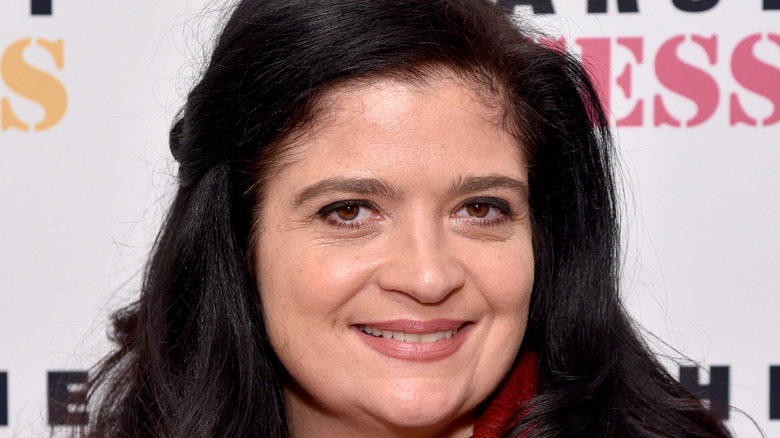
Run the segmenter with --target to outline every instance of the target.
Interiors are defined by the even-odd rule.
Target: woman
[[[120,348],[106,359],[95,375],[89,436],[218,436],[589,437],[635,436],[726,437],[730,433],[663,370],[637,334],[618,300],[618,228],[608,126],[593,88],[580,66],[570,56],[539,44],[515,27],[502,9],[484,0],[241,0],[219,38],[210,62],[171,131],[171,151],[180,164],[178,192],[148,265],[140,300],[115,316],[115,340]]]

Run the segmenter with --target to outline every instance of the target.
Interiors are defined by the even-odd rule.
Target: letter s
[[[684,41],[684,36],[680,35],[670,39],[664,43],[658,51],[655,63],[656,76],[663,86],[679,95],[686,97],[695,103],[697,107],[697,111],[694,117],[687,122],[686,126],[691,127],[703,123],[711,117],[717,108],[720,93],[718,85],[712,77],[705,71],[682,61],[677,54],[677,49]],[[668,112],[660,95],[658,93],[655,97],[654,125],[669,124],[673,126],[680,126],[680,121],[672,117]],[[703,49],[710,64],[715,65],[717,61],[716,54],[716,36],[705,38],[694,34],[690,39]]]
[[[44,118],[33,127],[36,132],[50,128],[58,123],[64,115],[67,107],[67,94],[65,88],[59,80],[50,74],[27,63],[23,56],[24,51],[31,43],[31,38],[25,38],[16,41],[9,46],[3,54],[0,60],[0,74],[3,80],[12,91],[42,106],[45,113]],[[13,127],[23,130],[29,130],[29,125],[21,121],[14,113],[7,98],[3,98],[1,103],[2,109],[0,116],[3,131]],[[56,67],[61,70],[64,66],[64,59],[63,40],[59,39],[54,42],[39,38],[36,43],[50,54],[55,62]]]
[[[763,120],[763,125],[768,126],[780,121],[780,69],[758,59],[752,51],[761,38],[761,34],[754,34],[742,40],[734,50],[731,61],[731,70],[736,81],[745,88],[770,100],[774,108],[773,112]],[[730,100],[731,105],[730,118],[731,125],[735,125],[740,122],[753,126],[757,124],[756,120],[745,112],[736,93],[732,93]],[[780,35],[769,33],[766,37],[780,48]]]

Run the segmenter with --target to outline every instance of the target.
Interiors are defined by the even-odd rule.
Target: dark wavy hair
[[[509,12],[486,0],[242,0],[226,23],[203,75],[195,85],[170,132],[170,147],[179,167],[178,190],[146,268],[140,299],[114,315],[113,339],[118,347],[93,371],[90,391],[91,423],[79,432],[88,437],[284,437],[288,435],[280,378],[284,374],[269,343],[251,268],[253,223],[262,205],[264,177],[280,163],[285,141],[312,121],[319,98],[339,84],[381,77],[423,82],[432,72],[446,70],[473,79],[499,96],[528,156],[535,273],[528,325],[522,348],[534,350],[539,356],[539,389],[524,415],[505,427],[505,438],[530,430],[533,437],[728,437],[730,432],[666,372],[637,333],[619,300],[619,227],[609,127],[592,83],[577,60],[561,51],[536,42],[535,35],[512,22]]]

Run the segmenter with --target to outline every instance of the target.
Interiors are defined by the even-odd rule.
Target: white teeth
[[[422,343],[432,343],[436,341],[437,337],[436,333],[425,333],[427,334],[418,335],[418,337]],[[409,342],[408,339],[407,337],[407,341]]]
[[[417,343],[421,342],[421,338],[422,336],[426,336],[429,334],[420,335],[422,334],[405,334],[404,339],[405,342],[412,343]],[[394,337],[395,339],[395,335],[394,333]]]
[[[450,339],[453,335],[457,334],[457,329],[427,333],[406,333],[398,331],[383,330],[367,325],[359,325],[358,328],[365,333],[377,337],[381,337],[385,339],[393,339],[410,343],[432,343],[444,339]]]

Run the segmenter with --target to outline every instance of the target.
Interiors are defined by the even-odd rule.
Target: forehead
[[[334,117],[341,111],[364,112],[377,112],[389,109],[384,103],[412,103],[430,98],[429,104],[435,104],[435,99],[451,104],[484,118],[488,122],[501,126],[506,124],[507,113],[504,93],[487,79],[480,79],[462,74],[458,74],[446,69],[440,69],[423,76],[380,77],[354,80],[327,90],[317,101],[314,106],[315,117],[313,126],[323,128],[336,121]]]
[[[362,166],[366,170],[373,170],[405,158],[434,165],[448,163],[455,166],[462,161],[484,160],[504,163],[506,169],[525,168],[525,159],[520,141],[507,128],[504,98],[496,92],[487,91],[487,87],[452,76],[443,75],[422,81],[379,79],[356,82],[330,90],[320,98],[311,121],[286,147],[284,163],[290,164],[303,161],[328,160],[330,164],[339,163],[356,171]]]
[[[258,178],[255,190],[257,225],[270,213],[265,207],[276,205],[294,205],[306,188],[327,180],[368,179],[378,180],[398,196],[404,197],[435,196],[427,201],[442,202],[451,187],[475,178],[507,178],[528,185],[528,170],[524,150],[516,136],[504,127],[504,114],[498,96],[489,96],[484,90],[452,77],[441,77],[423,84],[389,79],[367,81],[330,91],[308,123],[286,142]]]

